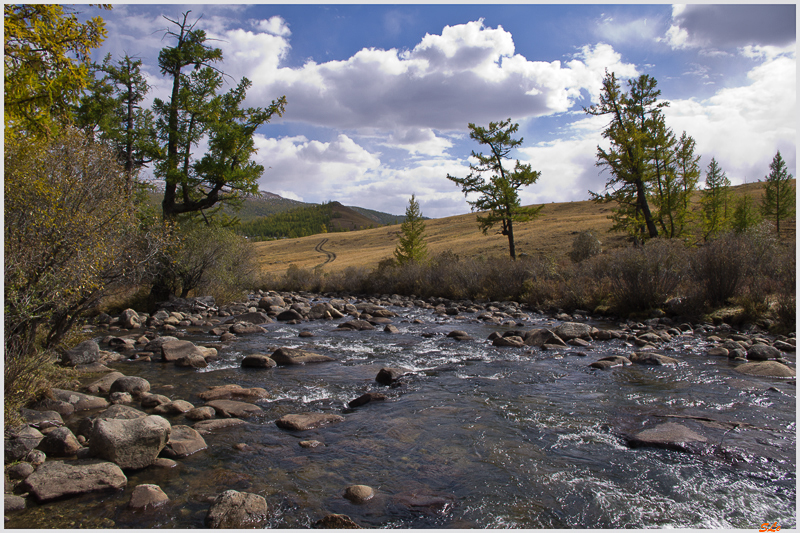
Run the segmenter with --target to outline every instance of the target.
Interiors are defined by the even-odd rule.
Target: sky
[[[289,198],[314,203],[334,201],[403,215],[413,193],[425,217],[437,218],[470,212],[464,194],[446,175],[467,176],[471,151],[488,151],[469,137],[469,122],[481,126],[511,118],[524,142],[511,156],[541,172],[540,180],[520,192],[523,205],[586,200],[590,191],[603,192],[609,175],[597,165],[596,153],[609,118],[586,115],[583,109],[597,102],[606,70],[624,81],[645,73],[657,79],[668,125],[679,136],[684,130],[695,139],[703,174],[713,156],[734,185],[764,179],[778,150],[796,177],[796,6],[792,4],[675,5],[547,4],[277,4],[245,5],[199,4],[115,4],[111,11],[81,5],[82,16],[102,16],[109,34],[94,58],[131,56],[141,58],[153,97],[168,99],[170,83],[157,69],[158,50],[173,43],[165,33],[185,11],[223,52],[222,67],[231,88],[244,76],[253,82],[246,105],[265,107],[284,94],[287,99],[286,113],[257,130],[255,160],[266,167],[258,188]]]

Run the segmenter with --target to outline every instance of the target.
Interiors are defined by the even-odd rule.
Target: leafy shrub
[[[682,244],[666,240],[654,239],[642,246],[627,248],[616,251],[608,262],[608,277],[613,293],[615,307],[619,312],[642,311],[660,306],[673,294],[684,276],[683,267],[686,255]]]
[[[601,243],[594,235],[591,231],[586,230],[579,233],[573,241],[572,248],[569,254],[572,261],[578,263],[599,254],[602,250]]]
[[[159,262],[153,264],[153,300],[164,301],[172,294],[184,298],[193,293],[213,296],[220,301],[229,301],[240,297],[242,291],[255,286],[257,268],[253,247],[248,245],[247,241],[228,228],[185,221],[182,226],[175,230],[175,243],[161,254]]]
[[[5,261],[4,265],[5,297],[4,320],[5,376],[6,391],[20,396],[11,398],[6,411],[39,393],[48,381],[46,369],[54,349],[63,343],[83,315],[97,305],[103,296],[115,289],[136,284],[144,274],[146,264],[162,243],[158,232],[144,226],[137,217],[133,199],[128,193],[124,172],[117,163],[115,154],[75,130],[68,130],[52,140],[27,139],[23,141],[6,139],[4,156],[5,178]]]

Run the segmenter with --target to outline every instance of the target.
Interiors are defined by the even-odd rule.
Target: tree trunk
[[[506,222],[506,231],[508,239],[509,245],[509,250],[511,258],[515,261],[516,259],[515,245],[513,231],[513,223],[512,219],[506,219],[505,224]]]
[[[638,205],[643,214],[650,238],[654,238],[658,236],[658,231],[649,208],[646,197],[646,193],[643,181],[639,179],[636,180],[637,198]]]

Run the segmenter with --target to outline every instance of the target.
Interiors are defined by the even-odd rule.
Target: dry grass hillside
[[[351,266],[373,268],[383,259],[391,258],[398,241],[400,224],[352,232],[321,234],[300,238],[254,243],[262,271],[266,273],[282,274],[292,263],[302,268],[312,268],[321,264],[326,272],[336,272]],[[608,233],[612,222],[607,218],[611,213],[611,204],[600,205],[590,201],[546,204],[537,220],[515,225],[516,254],[564,256],[570,251],[574,237],[580,231],[591,230],[599,237],[605,249],[627,245],[626,237],[619,233]],[[449,250],[462,257],[491,256],[504,256],[508,254],[508,242],[505,236],[491,233],[484,235],[479,231],[474,213],[426,221],[427,244],[430,253],[434,254]],[[762,193],[761,182],[733,187],[735,195],[749,194],[759,203]],[[784,239],[795,239],[795,219],[791,219],[781,233]]]

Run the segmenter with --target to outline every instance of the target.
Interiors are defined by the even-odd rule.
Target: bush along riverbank
[[[101,313],[85,331],[92,338],[63,353],[62,363],[74,369],[79,379],[19,411],[25,423],[5,429],[5,514],[8,527],[75,527],[64,510],[74,498],[89,506],[93,495],[110,495],[99,518],[78,523],[87,527],[129,527],[133,524],[233,528],[264,525],[283,526],[353,527],[359,523],[345,514],[275,505],[275,495],[234,489],[244,484],[229,480],[230,489],[192,496],[193,513],[183,515],[172,500],[180,497],[154,481],[182,475],[182,462],[232,444],[224,437],[254,425],[271,425],[275,431],[297,435],[297,446],[308,451],[323,445],[325,429],[358,417],[363,405],[396,401],[437,370],[370,364],[370,380],[354,380],[339,406],[293,411],[269,407],[274,390],[213,379],[222,361],[258,372],[346,363],[320,336],[350,332],[354,335],[384,334],[386,341],[399,334],[435,339],[464,351],[481,350],[523,360],[578,358],[589,372],[620,371],[629,368],[674,368],[677,373],[689,356],[714,362],[725,361],[744,379],[795,384],[795,332],[777,336],[754,323],[738,329],[722,321],[695,321],[679,315],[656,312],[641,320],[623,320],[581,311],[549,313],[514,301],[483,301],[392,295],[357,297],[343,293],[325,294],[256,291],[240,303],[218,307],[211,297],[166,302],[152,315],[129,309],[114,317]],[[755,427],[717,414],[685,416],[672,412],[651,417],[638,427],[615,427],[613,435],[628,448],[661,448],[691,454],[715,454],[725,461],[748,460],[752,453],[712,444],[726,431]],[[459,505],[452,495],[394,492],[387,504],[444,517]],[[381,491],[377,488],[355,482],[326,497],[363,504]],[[253,350],[254,340],[281,327],[284,345],[256,343],[263,351]],[[238,441],[232,447],[242,453],[260,445]],[[493,332],[483,338],[473,336],[487,327]],[[302,514],[304,519],[291,519],[291,512]],[[343,504],[331,505],[334,510],[347,509]],[[152,378],[162,383],[153,391]],[[131,487],[129,479],[143,481]]]

